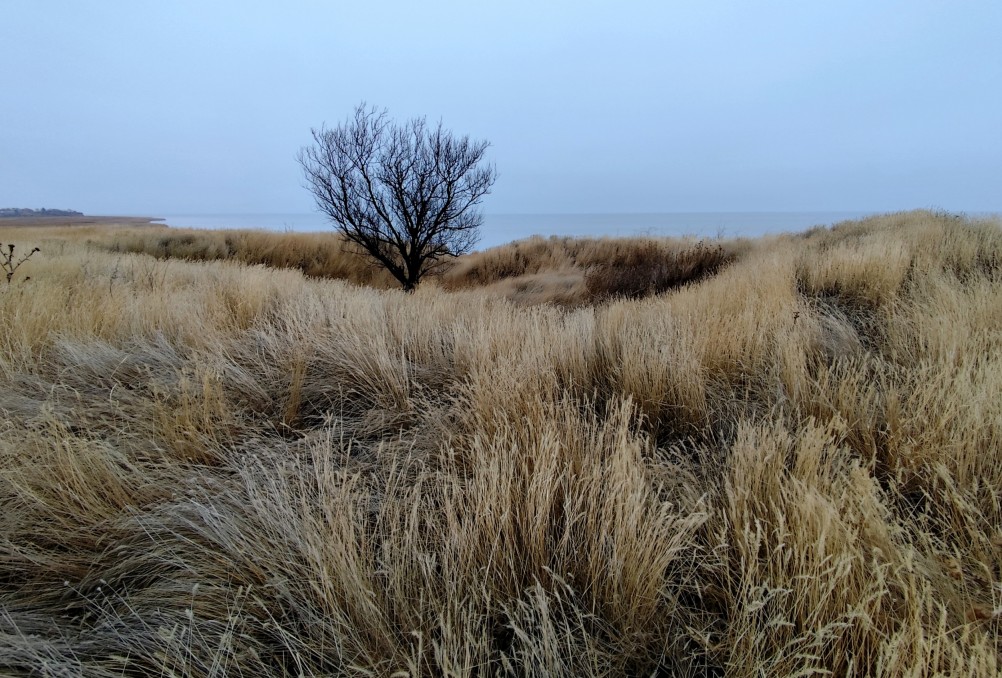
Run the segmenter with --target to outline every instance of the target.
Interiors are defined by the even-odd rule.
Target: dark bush
[[[667,250],[654,240],[620,251],[609,261],[591,267],[586,274],[585,281],[589,295],[594,299],[617,297],[628,298],[639,298],[668,291],[713,275],[735,258],[719,245],[708,245],[701,241],[690,247],[676,251]]]

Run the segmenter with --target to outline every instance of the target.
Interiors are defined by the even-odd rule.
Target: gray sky
[[[137,214],[303,212],[314,209],[294,157],[314,125],[339,123],[363,99],[402,119],[424,115],[459,133],[488,140],[500,177],[483,210],[493,213],[796,210],[886,210],[933,206],[958,211],[1002,211],[1002,1],[946,1],[735,2],[447,1],[233,1],[0,0],[0,207],[63,207],[91,213]]]

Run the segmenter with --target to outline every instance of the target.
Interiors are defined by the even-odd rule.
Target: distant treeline
[[[37,210],[26,208],[0,208],[0,218],[9,217],[54,217],[77,216],[84,216],[81,212],[70,210],[51,209],[43,208]]]

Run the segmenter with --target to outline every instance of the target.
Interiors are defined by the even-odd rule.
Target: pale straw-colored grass
[[[157,254],[159,230],[5,230],[0,241],[41,249],[0,297],[0,673],[45,675],[539,675],[713,675],[996,676],[1002,647],[1002,239],[999,224],[917,211],[729,246],[731,259],[714,275],[652,297],[591,301],[583,282],[588,269],[631,256],[633,244],[540,239],[475,256],[412,294],[308,276],[273,253],[272,266],[203,254]],[[255,251],[296,249],[281,235],[256,234]],[[190,247],[228,237],[191,232]],[[693,244],[670,241],[656,246],[677,253]]]

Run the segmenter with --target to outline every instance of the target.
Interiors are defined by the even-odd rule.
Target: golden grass
[[[384,269],[371,263],[357,248],[334,232],[304,233],[279,233],[256,230],[216,230],[180,229],[161,226],[149,226],[144,228],[120,229],[107,232],[91,242],[103,248],[115,253],[144,253],[160,259],[179,259],[191,261],[212,261],[223,260],[299,270],[307,276],[348,280],[354,283],[382,288],[391,288],[399,285]]]
[[[475,288],[504,296],[518,305],[534,305],[547,302],[569,307],[594,303],[617,297],[638,298],[664,292],[710,276],[748,251],[753,245],[747,240],[718,241],[712,244],[686,239],[622,238],[581,239],[534,236],[528,239],[470,254],[459,259],[441,275],[441,285],[448,290]]]
[[[754,242],[724,243],[731,262],[713,275],[644,299],[592,302],[584,277],[638,245],[613,241],[534,240],[470,256],[412,295],[302,275],[292,259],[209,255],[203,245],[235,235],[191,233],[202,254],[157,254],[159,230],[5,230],[3,242],[43,249],[0,295],[0,666],[3,673],[50,675],[735,675],[998,676],[1002,638],[1002,242],[1000,224],[914,211]],[[290,235],[259,234],[236,241],[241,252],[304,250],[299,262],[324,258]],[[657,242],[665,253],[689,252],[693,242]]]
[[[702,242],[650,238],[598,239],[543,238],[537,236],[443,262],[443,266],[426,278],[426,284],[437,284],[449,291],[474,288],[508,299],[521,306],[549,303],[572,307],[616,297],[638,298],[667,291],[712,275],[752,247],[748,241],[722,241],[712,245]],[[145,253],[161,260],[210,261],[225,260],[299,270],[309,277],[338,279],[382,289],[392,289],[400,284],[356,247],[335,233],[278,233],[249,230],[203,230],[145,226],[141,228],[111,228],[87,241],[94,247],[115,253]]]

